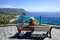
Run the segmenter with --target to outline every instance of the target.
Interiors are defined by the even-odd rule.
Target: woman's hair
[[[35,21],[34,17],[31,17],[30,20],[29,25],[32,26],[36,26],[37,24]]]
[[[34,17],[30,17],[30,20],[33,20],[31,21],[35,20]]]

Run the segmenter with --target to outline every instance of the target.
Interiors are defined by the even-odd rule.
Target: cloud
[[[0,5],[0,8],[17,8],[9,5]]]

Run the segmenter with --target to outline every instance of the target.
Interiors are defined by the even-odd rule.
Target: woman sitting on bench
[[[37,24],[37,23],[34,18],[35,17],[31,17],[30,19],[29,26],[36,26]]]

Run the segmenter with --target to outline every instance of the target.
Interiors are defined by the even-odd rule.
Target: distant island
[[[20,14],[27,12],[23,9],[13,8],[0,8],[0,24],[2,24],[6,23],[6,24],[10,23],[10,20],[15,18],[19,15],[22,15]]]

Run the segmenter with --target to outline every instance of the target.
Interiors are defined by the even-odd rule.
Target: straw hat
[[[30,17],[30,20],[35,20],[34,17]]]

